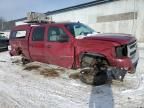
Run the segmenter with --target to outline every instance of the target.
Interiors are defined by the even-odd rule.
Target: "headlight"
[[[115,51],[116,49],[116,57],[122,57],[127,56],[128,52],[127,51],[127,45],[124,45],[116,47]]]

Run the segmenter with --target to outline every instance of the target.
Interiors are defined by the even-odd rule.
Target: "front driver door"
[[[49,26],[47,29],[47,38],[45,44],[46,42],[45,47],[45,57],[47,62],[53,64],[58,65],[64,67],[71,68],[73,64],[74,60],[74,47],[71,41],[71,39],[67,34],[65,31],[64,27],[60,26],[52,25],[54,26]],[[63,37],[68,38],[64,41],[60,41],[58,40],[62,37],[60,36],[65,36]]]

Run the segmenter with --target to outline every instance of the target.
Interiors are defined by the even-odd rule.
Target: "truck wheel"
[[[85,69],[81,71],[80,72],[80,80],[83,82],[87,84],[94,85],[98,85],[96,86],[100,85],[105,84],[107,80],[107,76],[105,72],[99,72],[97,73],[96,71],[92,71],[89,69]]]
[[[87,84],[94,85],[101,85],[106,83],[108,78],[107,79],[107,75],[106,72],[101,70],[101,66],[103,66],[103,64],[108,65],[106,60],[104,58],[91,56],[92,55],[85,55],[82,57],[81,64],[81,68],[85,68],[81,70],[80,73],[80,80],[85,83]],[[88,68],[85,67],[90,67]]]
[[[30,60],[24,58],[20,59],[22,60],[22,64],[24,65],[30,62]]]

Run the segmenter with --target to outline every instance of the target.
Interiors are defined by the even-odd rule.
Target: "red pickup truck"
[[[10,43],[11,47],[10,54],[12,56],[17,55],[21,55],[23,56],[23,60],[22,60],[24,63],[28,61],[38,61],[40,62],[53,64],[68,68],[72,68],[77,69],[75,68],[93,67],[96,65],[100,64],[104,64],[108,66],[112,66],[130,73],[134,73],[137,65],[138,60],[137,43],[136,39],[132,36],[129,34],[118,34],[111,33],[107,34],[103,33],[98,33],[89,27],[81,23],[70,22],[66,22],[64,23],[60,23],[34,24],[20,25],[15,27],[11,30],[10,39]]]

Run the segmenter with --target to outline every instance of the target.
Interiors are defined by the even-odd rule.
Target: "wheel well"
[[[105,70],[109,64],[105,56],[98,54],[90,54],[86,53],[82,55],[81,58],[81,67],[82,69],[80,73],[80,79],[83,83],[84,82],[88,84],[97,85],[105,84],[107,80],[107,74]]]
[[[92,66],[90,65],[93,61],[94,59],[97,63],[97,64],[102,66],[103,65],[109,65],[109,63],[107,59],[104,55],[98,54],[87,53],[83,53],[81,56],[80,64],[82,68],[83,67],[82,64],[83,60],[86,60],[83,62],[87,62],[85,63],[89,65],[87,66]]]
[[[16,47],[16,51],[17,55],[21,55],[22,54],[22,50],[19,46],[17,49]]]

